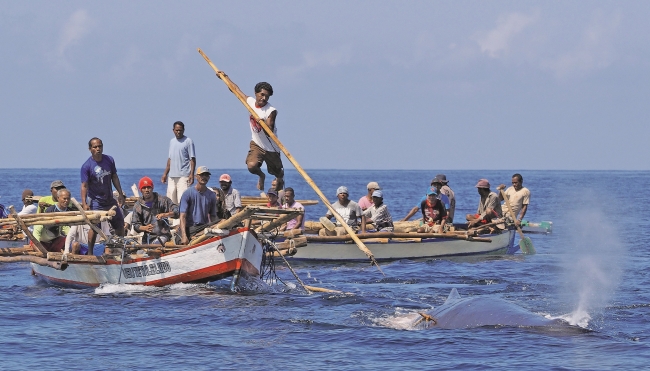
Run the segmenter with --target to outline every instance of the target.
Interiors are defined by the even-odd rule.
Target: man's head
[[[523,186],[523,177],[519,174],[517,173],[512,176],[512,184],[516,191],[519,191]]]
[[[33,191],[29,189],[25,189],[22,193],[21,197],[22,201],[25,206],[30,205],[34,202],[30,199],[27,198],[33,196]]]
[[[103,152],[103,143],[100,138],[94,137],[89,142],[89,149],[93,157],[101,156]]]
[[[273,188],[272,188],[267,191],[267,198],[270,204],[273,205],[277,204],[278,200],[278,196],[277,191]]]
[[[58,199],[58,195],[57,194],[58,190],[64,189],[66,188],[64,184],[61,180],[56,180],[52,182],[50,187],[52,196],[54,200],[57,200]]]
[[[227,192],[230,188],[232,184],[232,180],[229,174],[222,174],[219,179],[220,187],[224,192]]]
[[[373,204],[377,207],[381,206],[381,205],[383,202],[383,192],[380,190],[375,190],[372,195]]]
[[[443,174],[439,174],[435,176],[435,177],[431,182],[431,186],[434,186],[437,190],[439,193],[443,185],[446,185],[448,182],[445,175]]]
[[[371,182],[367,184],[367,189],[370,195],[371,194],[376,190],[381,190],[381,188],[377,182]]]
[[[148,177],[144,176],[146,177],[141,178],[139,182],[139,186],[138,187],[142,193],[144,199],[147,200],[153,198],[153,189],[154,185],[152,179]]]
[[[483,197],[489,194],[490,192],[490,185],[488,180],[486,179],[480,179],[475,187],[477,188],[479,194]]]
[[[211,174],[209,170],[206,166],[199,166],[196,171],[197,179],[198,184],[204,186],[208,183],[210,178]]]
[[[284,198],[285,196],[286,203],[290,205],[294,203],[295,199],[295,192],[293,188],[289,187],[288,187],[283,191],[285,191]]]
[[[177,139],[181,139],[184,135],[184,129],[185,131],[184,124],[184,123],[180,121],[176,121],[173,125],[173,132],[175,136]]]
[[[344,202],[348,200],[349,195],[348,188],[344,186],[340,186],[337,190],[337,196],[339,200],[339,201]]]
[[[68,205],[70,201],[71,197],[70,191],[64,188],[57,191],[57,204],[59,209],[65,209]]]
[[[256,105],[259,107],[264,107],[267,103],[269,99],[273,94],[273,88],[269,83],[265,82],[260,82],[254,86]]]
[[[427,193],[427,198],[429,202],[434,206],[437,199],[437,194],[435,190],[431,189],[429,189],[429,190]]]

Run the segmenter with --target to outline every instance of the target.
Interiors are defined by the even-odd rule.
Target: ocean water
[[[386,276],[368,264],[293,263],[295,269],[306,284],[337,289],[351,294],[306,294],[298,289],[290,272],[279,263],[277,273],[289,286],[268,286],[251,280],[240,293],[229,292],[229,279],[203,285],[181,284],[160,288],[148,288],[113,285],[83,290],[52,287],[36,282],[27,263],[0,264],[0,370],[45,369],[90,370],[119,369],[158,370],[209,370],[238,368],[251,370],[316,369],[358,370],[395,369],[480,370],[492,369],[581,370],[646,369],[650,355],[650,283],[648,271],[650,254],[646,185],[650,182],[650,172],[582,171],[521,171],[532,196],[527,219],[554,221],[552,235],[530,235],[538,254],[493,257],[400,261],[380,264]],[[505,299],[541,316],[564,319],[586,330],[568,331],[495,326],[469,329],[441,330],[416,330],[403,325],[402,316],[441,305],[453,287],[463,296],[487,296]],[[384,190],[385,200],[395,219],[400,219],[413,207],[438,171],[360,171],[314,170],[309,175],[333,201],[337,186],[347,185],[354,200],[363,196],[367,182],[377,180]],[[19,205],[23,187],[46,196],[51,180],[60,179],[79,197],[78,169],[0,169],[0,203]],[[494,186],[509,182],[513,171],[445,171],[457,198],[457,221],[476,210],[478,195],[474,186],[478,178],[487,178]],[[125,191],[144,174],[158,180],[163,169],[127,169],[118,171]],[[242,170],[225,170],[232,175],[235,187],[245,195],[255,195],[255,177]],[[295,188],[298,199],[318,199],[296,171],[287,171],[287,185]],[[316,219],[325,213],[324,205],[307,207],[307,219]],[[220,170],[214,170],[210,185],[216,186]],[[155,190],[164,192],[164,186],[157,181]]]

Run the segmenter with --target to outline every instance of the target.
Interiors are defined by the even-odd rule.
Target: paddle
[[[221,79],[226,84],[229,89],[240,101],[247,109],[251,115],[263,129],[270,139],[277,145],[306,181],[312,188],[323,202],[330,212],[352,238],[360,250],[364,252],[381,273],[385,276],[371,252],[356,235],[355,231],[352,230],[338,213],[334,210],[329,201],[309,176],[279,140],[275,134],[270,129],[267,125],[248,104],[244,95],[239,93],[240,89],[232,82],[226,74],[219,70],[203,52],[199,47],[198,51],[212,68],[216,73],[217,77]]]
[[[523,254],[535,254],[536,252],[531,239],[525,236],[524,235],[519,225],[516,224],[516,216],[512,210],[508,197],[502,189],[499,190],[501,194],[506,203],[509,213],[511,217],[515,222],[516,229],[520,236],[520,240],[519,245],[521,250]]]

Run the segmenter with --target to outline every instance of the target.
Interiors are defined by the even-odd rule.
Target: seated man
[[[20,215],[27,215],[37,213],[37,206],[32,203],[34,202],[30,199],[33,195],[33,191],[29,189],[25,189],[22,193],[22,198],[23,206],[22,210],[17,214]]]
[[[422,201],[421,205],[422,217],[423,215],[422,226],[416,232],[424,233],[437,232],[442,233],[446,232],[444,228],[446,223],[448,214],[441,200],[437,196],[436,191],[430,190],[427,195],[427,200]]]
[[[375,190],[372,195],[373,201],[373,205],[365,211],[363,212],[363,216],[361,229],[361,233],[365,233],[367,220],[370,219],[373,223],[377,231],[388,232],[393,232],[394,228],[393,224],[392,217],[385,204],[383,204],[383,192],[380,190]]]
[[[75,225],[70,227],[70,229],[66,236],[65,243],[65,248],[64,252],[67,253],[82,255],[88,255],[88,237],[90,226],[88,225]],[[99,240],[104,242],[104,243],[95,243],[94,248],[93,255],[97,256],[101,256],[105,251],[105,241]],[[110,236],[110,224],[106,221],[101,221],[101,229],[106,236]]]
[[[425,201],[430,190],[436,191],[438,197],[442,202],[447,210],[450,217],[447,221],[452,222],[455,209],[455,197],[453,192],[446,184],[447,182],[445,174],[439,174],[431,181],[430,186],[418,202],[401,221],[407,221],[419,211],[421,203]]]
[[[358,203],[362,210],[364,211],[373,205],[372,198],[372,193],[376,190],[381,190],[381,188],[378,184],[377,182],[372,182],[368,183],[367,188],[368,193],[362,197],[361,198]]]
[[[229,174],[222,174],[219,179],[220,187],[223,191],[225,196],[225,203],[230,215],[234,215],[242,209],[242,204],[240,194],[238,190],[232,187],[232,180]]]
[[[180,213],[181,244],[186,245],[190,242],[189,240],[193,232],[203,229],[205,225],[217,221],[217,211],[216,196],[214,192],[207,187],[211,174],[208,168],[204,166],[200,166],[197,170],[197,184],[187,189],[182,195],[179,209]]]
[[[71,227],[58,225],[50,226],[36,225],[34,229],[34,236],[43,246],[48,252],[61,252],[65,246],[66,235]],[[61,212],[69,211],[68,206],[71,198],[70,192],[64,188],[57,191],[57,203],[45,209],[44,213]]]
[[[45,209],[56,204],[58,200],[57,195],[58,190],[67,189],[61,180],[56,180],[51,183],[50,189],[51,191],[51,195],[42,197],[39,200],[38,204],[37,213],[41,213],[45,211]],[[68,206],[70,208],[73,206],[71,202]]]
[[[347,187],[342,186],[337,189],[338,201],[332,204],[332,208],[340,215],[347,224],[350,227],[355,231],[359,229],[359,220],[362,216],[362,211],[359,205],[355,202],[349,199],[349,193]],[[324,228],[319,231],[319,235],[324,236],[345,235],[349,234],[344,227],[337,220],[334,232]],[[324,217],[331,220],[333,215],[329,210]]]
[[[480,179],[475,187],[477,188],[480,196],[479,206],[476,214],[467,214],[466,218],[468,222],[468,226],[470,228],[479,224],[485,224],[491,222],[493,219],[502,218],[502,211],[498,196],[493,192],[490,191],[490,185],[488,179]]]
[[[283,209],[297,209],[304,210],[304,206],[300,203],[295,200],[295,193],[292,187],[286,187],[285,190],[285,202],[282,206]],[[283,225],[280,229],[282,231],[288,231],[295,230],[300,231],[304,230],[304,213],[296,217]]]
[[[142,196],[134,203],[131,223],[135,232],[143,232],[142,244],[157,244],[164,245],[167,241],[171,240],[171,234],[170,225],[166,218],[178,218],[179,214],[179,208],[171,199],[158,193],[153,191],[153,182],[151,178],[145,176],[139,182],[139,186]]]
[[[512,186],[506,189],[504,192],[508,198],[510,204],[516,220],[513,221],[518,225],[520,225],[527,211],[530,199],[530,191],[525,187],[523,187],[523,177],[517,173],[512,176]],[[499,199],[504,201],[502,208],[504,216],[509,219],[512,219],[508,211],[508,202],[507,204],[499,192]],[[505,185],[501,184],[496,188],[500,190],[505,189]]]
[[[267,196],[268,202],[266,206],[272,208],[278,208],[278,209],[282,208],[282,206],[280,202],[279,203],[278,193],[274,188],[270,188],[267,192]]]

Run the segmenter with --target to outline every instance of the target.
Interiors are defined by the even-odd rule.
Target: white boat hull
[[[513,247],[515,232],[507,230],[498,235],[490,235],[480,236],[490,238],[492,242],[474,242],[463,240],[441,239],[424,239],[420,242],[389,241],[388,243],[364,242],[371,251],[377,261],[386,261],[404,259],[413,259],[496,254],[513,254],[518,248]],[[309,242],[306,246],[298,247],[295,255],[291,256],[287,255],[287,259],[300,260],[349,261],[367,261],[368,257],[352,242]]]
[[[140,285],[163,286],[176,283],[207,282],[223,278],[240,272],[247,276],[260,276],[263,247],[248,229],[240,228],[223,237],[212,237],[201,243],[171,252],[157,258],[132,255],[135,259],[126,259],[123,264],[118,260],[107,260],[106,264],[98,264],[73,262],[64,271],[31,263],[33,274],[51,284],[78,287],[95,287],[105,283],[119,283]]]

